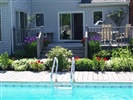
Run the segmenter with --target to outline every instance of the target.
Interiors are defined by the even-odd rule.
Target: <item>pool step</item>
[[[52,84],[55,90],[56,89],[72,89],[72,87],[73,87],[71,83],[65,83],[53,82]]]

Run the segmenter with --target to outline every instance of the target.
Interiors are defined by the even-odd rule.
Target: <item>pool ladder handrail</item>
[[[53,76],[55,65],[56,65],[55,73],[56,77],[55,78],[55,82],[57,82],[57,77],[58,65],[58,58],[56,57],[54,57],[54,59],[52,67],[51,74],[50,79],[51,77],[51,82],[53,82]]]
[[[70,82],[75,82],[75,60],[73,56],[72,58],[71,69],[70,78]]]

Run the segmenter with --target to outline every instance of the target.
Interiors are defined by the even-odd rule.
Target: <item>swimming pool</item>
[[[0,96],[0,100],[133,100],[133,83],[110,83],[106,82],[102,83],[74,83],[72,89],[69,86],[69,84],[63,83],[56,84],[58,85],[58,88],[54,88],[50,83],[37,82],[31,83],[22,83],[8,82],[2,82],[0,86],[1,91]]]

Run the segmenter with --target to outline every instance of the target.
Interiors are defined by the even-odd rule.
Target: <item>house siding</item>
[[[92,27],[93,25],[93,11],[97,11],[98,10],[103,11],[104,14],[103,15],[105,21],[106,16],[109,12],[110,11],[114,9],[121,8],[121,7],[125,9],[127,9],[127,8],[126,4],[124,7],[123,5],[111,6],[108,5],[103,7],[99,6],[91,7],[93,6],[89,7],[80,7],[79,4],[80,0],[44,0],[46,1],[42,0],[32,0],[32,11],[35,12],[41,12],[45,14],[44,17],[44,31],[47,32],[54,32],[54,42],[57,42],[58,41],[58,37],[59,33],[58,30],[59,24],[58,19],[59,21],[58,16],[59,12],[80,12],[80,11],[84,13],[83,20],[84,25],[82,26],[89,25],[87,26]],[[124,20],[122,24],[123,25],[125,25],[125,23],[128,23],[128,20]],[[126,17],[128,18],[128,14]]]
[[[10,14],[9,7],[9,3],[7,2],[8,3],[4,2],[6,3],[0,4],[1,16],[1,26],[2,30],[1,28],[2,34],[2,41],[0,41],[0,54],[5,52],[9,52],[7,53],[11,54],[11,41],[10,26],[10,17],[9,12]]]
[[[16,16],[15,15],[16,11],[19,12],[23,12],[27,13],[27,15],[31,16],[31,0],[13,0],[12,3],[12,27],[15,27],[16,25]]]
[[[17,26],[16,25],[16,19],[15,12],[17,11],[21,11],[26,13],[30,15],[31,13],[31,0],[8,0],[4,1],[1,1],[5,3],[0,4],[0,9],[2,13],[2,19],[1,17],[2,23],[2,41],[0,41],[0,53],[8,52],[10,55],[13,51],[13,48],[12,50],[13,46],[12,40],[13,34],[13,27]]]

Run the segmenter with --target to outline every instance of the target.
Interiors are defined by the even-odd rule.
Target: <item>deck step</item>
[[[66,46],[68,47],[63,47],[65,48],[72,51],[73,55],[73,57],[77,57],[78,56],[80,58],[84,58],[85,54],[84,48],[82,47],[76,47],[72,46],[74,47],[70,46],[71,47]],[[46,56],[46,52],[47,54],[49,51],[50,50],[54,47],[44,47],[41,53],[41,58],[47,58]]]

